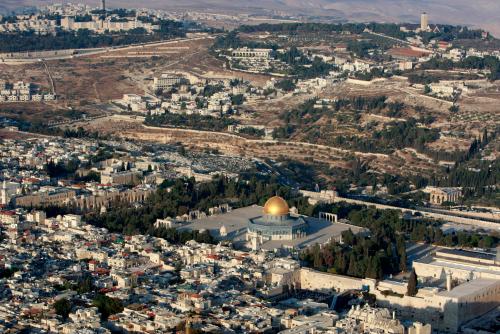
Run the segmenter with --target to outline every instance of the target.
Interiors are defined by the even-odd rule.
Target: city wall
[[[301,289],[310,290],[327,291],[331,292],[333,290],[340,292],[355,289],[363,289],[364,286],[369,286],[370,290],[375,287],[375,280],[355,278],[346,276],[332,274],[321,272],[307,268],[300,268],[300,285]]]
[[[68,56],[72,55],[77,51],[74,49],[65,49],[67,50],[44,51],[32,51],[24,52],[2,53],[0,54],[0,58],[9,59],[15,59],[38,58],[43,58],[59,56]]]
[[[374,294],[378,305],[393,310],[397,310],[398,314],[404,317],[414,319],[424,323],[428,323],[432,324],[433,328],[439,328],[447,332],[452,332],[457,330],[456,316],[449,316],[445,310],[446,300],[431,293],[413,297],[409,296],[385,295],[377,288],[376,280],[354,278],[346,276],[337,275],[320,272],[307,268],[300,269],[300,281],[302,289],[329,292],[333,290],[341,293],[350,290],[361,290],[368,285],[370,293]]]

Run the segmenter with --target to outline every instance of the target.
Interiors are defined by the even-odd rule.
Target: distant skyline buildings
[[[433,18],[433,23],[467,26],[474,29],[480,28],[488,31],[495,36],[500,36],[500,21],[496,14],[500,12],[500,1],[488,0],[481,0],[479,5],[475,1],[457,0],[453,1],[447,0],[419,1],[374,0],[369,2],[369,7],[365,0],[343,0],[329,1],[327,5],[321,0],[315,0],[299,2],[294,5],[290,2],[280,2],[276,0],[260,2],[260,6],[264,9],[287,15],[295,16],[299,14],[314,17],[325,15],[333,17],[337,15],[344,20],[360,22],[397,22],[414,23],[420,26],[419,17],[424,10]],[[179,1],[167,0],[131,1],[115,1],[111,4],[108,0],[107,8],[131,7],[157,9],[169,11],[175,10],[204,11],[204,2],[192,0]],[[102,0],[65,0],[61,1],[51,0],[26,0],[20,1],[4,0],[0,6],[0,15],[11,15],[13,11],[17,13],[31,12],[34,7],[46,5],[52,3],[81,3],[101,9]],[[219,0],[210,2],[212,11],[232,10],[242,14],[254,14],[260,11],[256,6],[250,6],[243,0]]]

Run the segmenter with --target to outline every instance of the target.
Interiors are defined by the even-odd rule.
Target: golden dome
[[[281,215],[285,215],[289,213],[289,207],[287,203],[283,198],[278,196],[274,196],[266,201],[263,212],[267,215],[275,215],[279,216]]]

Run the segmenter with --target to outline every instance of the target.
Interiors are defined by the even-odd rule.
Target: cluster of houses
[[[157,96],[150,95],[144,96],[133,94],[125,94],[122,99],[113,102],[122,107],[122,109],[134,112],[156,115],[165,113],[210,116],[217,117],[234,112],[242,104],[248,99],[252,99],[252,95],[256,95],[255,90],[252,94],[249,84],[241,82],[236,85],[232,84],[232,80],[226,79],[209,79],[203,80],[190,75],[186,76],[182,74],[168,73],[164,73],[159,77],[155,77],[153,81],[152,90]]]
[[[59,28],[68,31],[76,31],[82,29],[86,29],[98,33],[127,31],[139,28],[143,29],[150,33],[160,29],[159,24],[152,22],[159,21],[157,17],[147,12],[138,11],[132,16],[121,17],[117,14],[110,13],[109,15],[103,16],[101,12],[96,10],[88,6],[77,4],[66,4],[58,6],[56,5],[45,6],[38,14],[20,15],[10,16],[3,19],[0,15],[0,32],[27,32],[32,31],[40,35],[55,34]]]
[[[126,31],[140,28],[145,30],[150,33],[160,29],[160,25],[141,21],[141,19],[136,17],[132,18],[122,18],[115,16],[110,16],[103,18],[99,15],[92,15],[90,19],[83,22],[78,22],[72,17],[64,17],[61,21],[61,28],[68,31],[74,31],[82,29],[86,29],[96,33],[115,32]]]
[[[244,251],[220,244],[206,244],[189,241],[184,244],[171,243],[164,239],[140,234],[129,236],[111,232],[85,223],[81,216],[73,214],[48,218],[43,211],[29,211],[18,208],[0,212],[0,227],[7,238],[0,246],[0,268],[12,272],[0,281],[0,329],[20,331],[34,329],[51,332],[72,333],[90,330],[94,333],[129,332],[166,332],[181,328],[206,332],[252,333],[256,332],[346,334],[362,333],[431,334],[433,329],[443,333],[457,333],[468,322],[494,309],[499,301],[498,259],[479,253],[447,250],[438,252],[439,261],[419,263],[419,290],[416,296],[405,296],[407,282],[391,279],[379,280],[363,279],[319,272],[302,267],[296,259],[282,257],[273,251]],[[92,301],[101,294],[121,305],[103,320],[101,312],[109,310]],[[453,272],[467,270],[471,260],[479,266],[474,278],[456,280]],[[63,300],[69,305],[69,316],[63,317],[54,312],[55,304]],[[376,296],[378,306],[370,305],[363,297],[366,292]],[[347,307],[340,306],[340,296],[350,299]],[[467,333],[478,333],[471,324],[466,326]],[[67,288],[86,282],[86,289]],[[434,276],[445,269],[444,278]]]
[[[128,156],[99,160],[98,155],[103,149],[97,141],[89,139],[72,139],[46,138],[48,139],[21,140],[5,139],[0,144],[0,177],[3,181],[0,185],[0,206],[15,205],[21,207],[73,206],[83,211],[92,210],[100,210],[105,211],[117,200],[129,202],[141,202],[154,192],[157,186],[166,180],[173,179],[184,176],[193,177],[197,180],[211,180],[216,173],[235,178],[235,171],[251,168],[251,162],[241,158],[217,158],[207,154],[197,156],[191,159],[169,149],[159,150],[156,154],[148,153],[132,158]],[[50,177],[48,165],[57,166],[73,166],[75,178],[70,175],[61,176],[57,175],[57,181]],[[110,145],[118,145],[110,141]]]
[[[154,115],[160,115],[166,113],[176,114],[209,116],[217,118],[226,115],[231,115],[238,112],[245,113],[239,107],[260,101],[281,97],[287,94],[312,94],[338,80],[334,77],[297,80],[294,88],[291,92],[282,90],[279,86],[279,80],[273,78],[261,87],[252,85],[248,82],[235,78],[225,78],[209,79],[196,77],[188,73],[163,73],[162,75],[153,79],[151,94],[144,95],[132,94],[124,94],[122,99],[112,101],[124,111]],[[236,132],[250,126],[236,126],[228,128],[230,132]],[[255,130],[265,130],[265,127],[256,127]]]
[[[472,56],[481,58],[488,56],[500,58],[500,50],[481,51],[473,48],[468,49],[456,46],[453,42],[443,41],[435,38],[426,43],[419,34],[423,32],[441,33],[439,25],[429,25],[428,16],[425,12],[421,18],[421,25],[403,25],[399,28],[404,32],[414,31],[416,34],[401,40],[365,29],[364,33],[382,36],[396,41],[394,46],[388,50],[370,49],[363,56],[354,54],[348,50],[348,45],[342,42],[332,45],[327,48],[320,46],[310,46],[300,48],[304,56],[312,60],[319,57],[334,68],[328,75],[323,75],[322,78],[338,80],[338,78],[350,78],[352,82],[372,81],[378,77],[386,77],[419,68],[424,63],[434,58],[441,59],[447,59],[457,62]],[[286,73],[288,66],[277,59],[276,54],[285,51],[266,48],[241,47],[233,49],[219,50],[219,56],[227,58],[232,69],[260,73],[272,73],[278,75]],[[474,87],[487,85],[485,77],[488,73],[488,69],[471,71],[479,76],[479,80],[438,82],[427,86],[415,84],[416,87],[431,97],[454,102],[459,95],[467,92]],[[295,36],[279,36],[289,41]],[[483,32],[482,39],[489,38],[488,32]],[[317,41],[321,40],[322,36],[316,36]],[[298,80],[299,85],[302,80]]]
[[[0,102],[29,102],[52,101],[56,99],[56,95],[52,93],[44,93],[40,92],[38,88],[34,84],[21,81],[12,84],[4,80],[0,80]]]
[[[287,64],[274,57],[274,54],[283,50],[275,51],[271,49],[241,47],[243,48],[230,49],[221,53],[220,55],[226,57],[228,60],[229,64],[232,69],[254,73],[284,73],[288,68]]]
[[[39,34],[44,35],[54,32],[58,26],[56,19],[49,19],[41,17],[29,15],[18,15],[15,20],[7,21],[0,23],[0,32],[21,32],[34,31]]]
[[[283,333],[309,333],[312,329],[316,333],[354,333],[361,328],[401,334],[405,333],[406,327],[386,309],[356,305],[344,318],[325,301],[318,302],[306,297],[286,299],[283,304],[276,304],[270,297],[287,284],[299,284],[294,277],[300,277],[300,266],[297,261],[278,257],[270,252],[244,252],[220,245],[200,244],[192,240],[183,245],[172,244],[164,239],[141,235],[125,236],[86,224],[80,216],[71,214],[48,219],[43,211],[30,212],[17,210],[10,213],[10,217],[15,216],[16,220],[3,219],[5,212],[0,215],[2,229],[6,230],[7,240],[0,245],[0,267],[12,271],[12,275],[0,280],[0,329],[17,331],[30,330],[65,333],[89,332],[97,333],[126,332],[167,332],[180,328],[210,332],[223,330],[241,333],[276,331]],[[106,309],[91,305],[98,294],[119,301],[121,307],[103,320],[101,312]],[[52,311],[62,299],[69,304],[69,315],[65,318]],[[90,291],[71,290],[63,287],[88,281]],[[422,334],[430,333],[431,326],[416,322],[408,328],[423,328]]]
[[[78,211],[106,214],[115,202],[125,201],[137,209],[155,191],[158,183],[185,175],[203,182],[211,179],[211,173],[200,174],[193,170],[195,166],[224,166],[227,177],[238,177],[227,170],[242,163],[219,156],[189,160],[189,155],[179,155],[164,147],[155,152],[146,152],[139,144],[85,139],[36,138],[23,140],[3,139],[0,143],[1,184],[0,235],[0,332],[56,332],[60,333],[169,332],[182,329],[188,332],[266,333],[273,332],[288,334],[305,333],[331,334],[378,333],[408,333],[430,334],[433,328],[441,333],[455,333],[465,328],[472,334],[476,328],[486,328],[484,323],[469,324],[499,307],[500,293],[500,255],[484,251],[441,249],[414,259],[413,265],[418,275],[418,292],[408,296],[408,280],[389,277],[384,279],[359,278],[317,271],[302,266],[297,256],[300,248],[330,242],[329,236],[349,229],[355,233],[370,233],[324,212],[328,219],[303,216],[275,195],[263,208],[256,205],[232,209],[229,203],[222,203],[206,210],[192,210],[175,218],[161,217],[151,227],[175,229],[175,233],[197,230],[201,233],[210,233],[215,243],[207,244],[194,241],[170,242],[163,238],[135,233],[116,233],[86,223]],[[49,176],[48,162],[53,166],[77,167],[75,173],[82,181]],[[455,189],[444,189],[445,193],[434,192],[437,203],[456,200],[460,195]],[[259,247],[244,249],[234,246],[257,232],[256,238],[269,238],[260,242]],[[302,192],[318,201],[330,202],[336,194],[324,192]],[[62,206],[70,209],[71,213],[52,216],[46,207]],[[112,302],[115,308],[102,307],[102,298]],[[60,304],[66,305],[67,317],[60,313]],[[377,305],[371,304],[369,296],[376,296]],[[106,151],[116,155],[106,159]],[[92,175],[99,175],[99,180],[91,180]]]

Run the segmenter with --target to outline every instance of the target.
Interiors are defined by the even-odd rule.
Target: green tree
[[[106,320],[110,315],[122,312],[124,308],[122,303],[119,299],[111,298],[107,296],[102,294],[98,294],[92,303],[95,307],[96,306],[101,314],[102,318]]]
[[[87,293],[93,291],[94,287],[93,286],[92,278],[90,276],[86,276],[78,282],[78,284],[74,287],[76,288],[75,290],[80,294]]]
[[[71,311],[72,306],[70,301],[66,298],[62,298],[55,302],[53,306],[57,314],[65,319],[66,319]]]
[[[417,284],[418,283],[417,279],[417,275],[414,269],[413,269],[410,275],[407,287],[407,295],[410,296],[414,296],[416,295],[418,291]]]
[[[285,79],[280,81],[274,86],[277,88],[287,92],[293,91],[296,87],[296,86],[293,80],[289,79]]]
[[[239,105],[243,104],[243,103],[245,99],[243,94],[239,94],[231,96],[231,101],[233,105]]]

